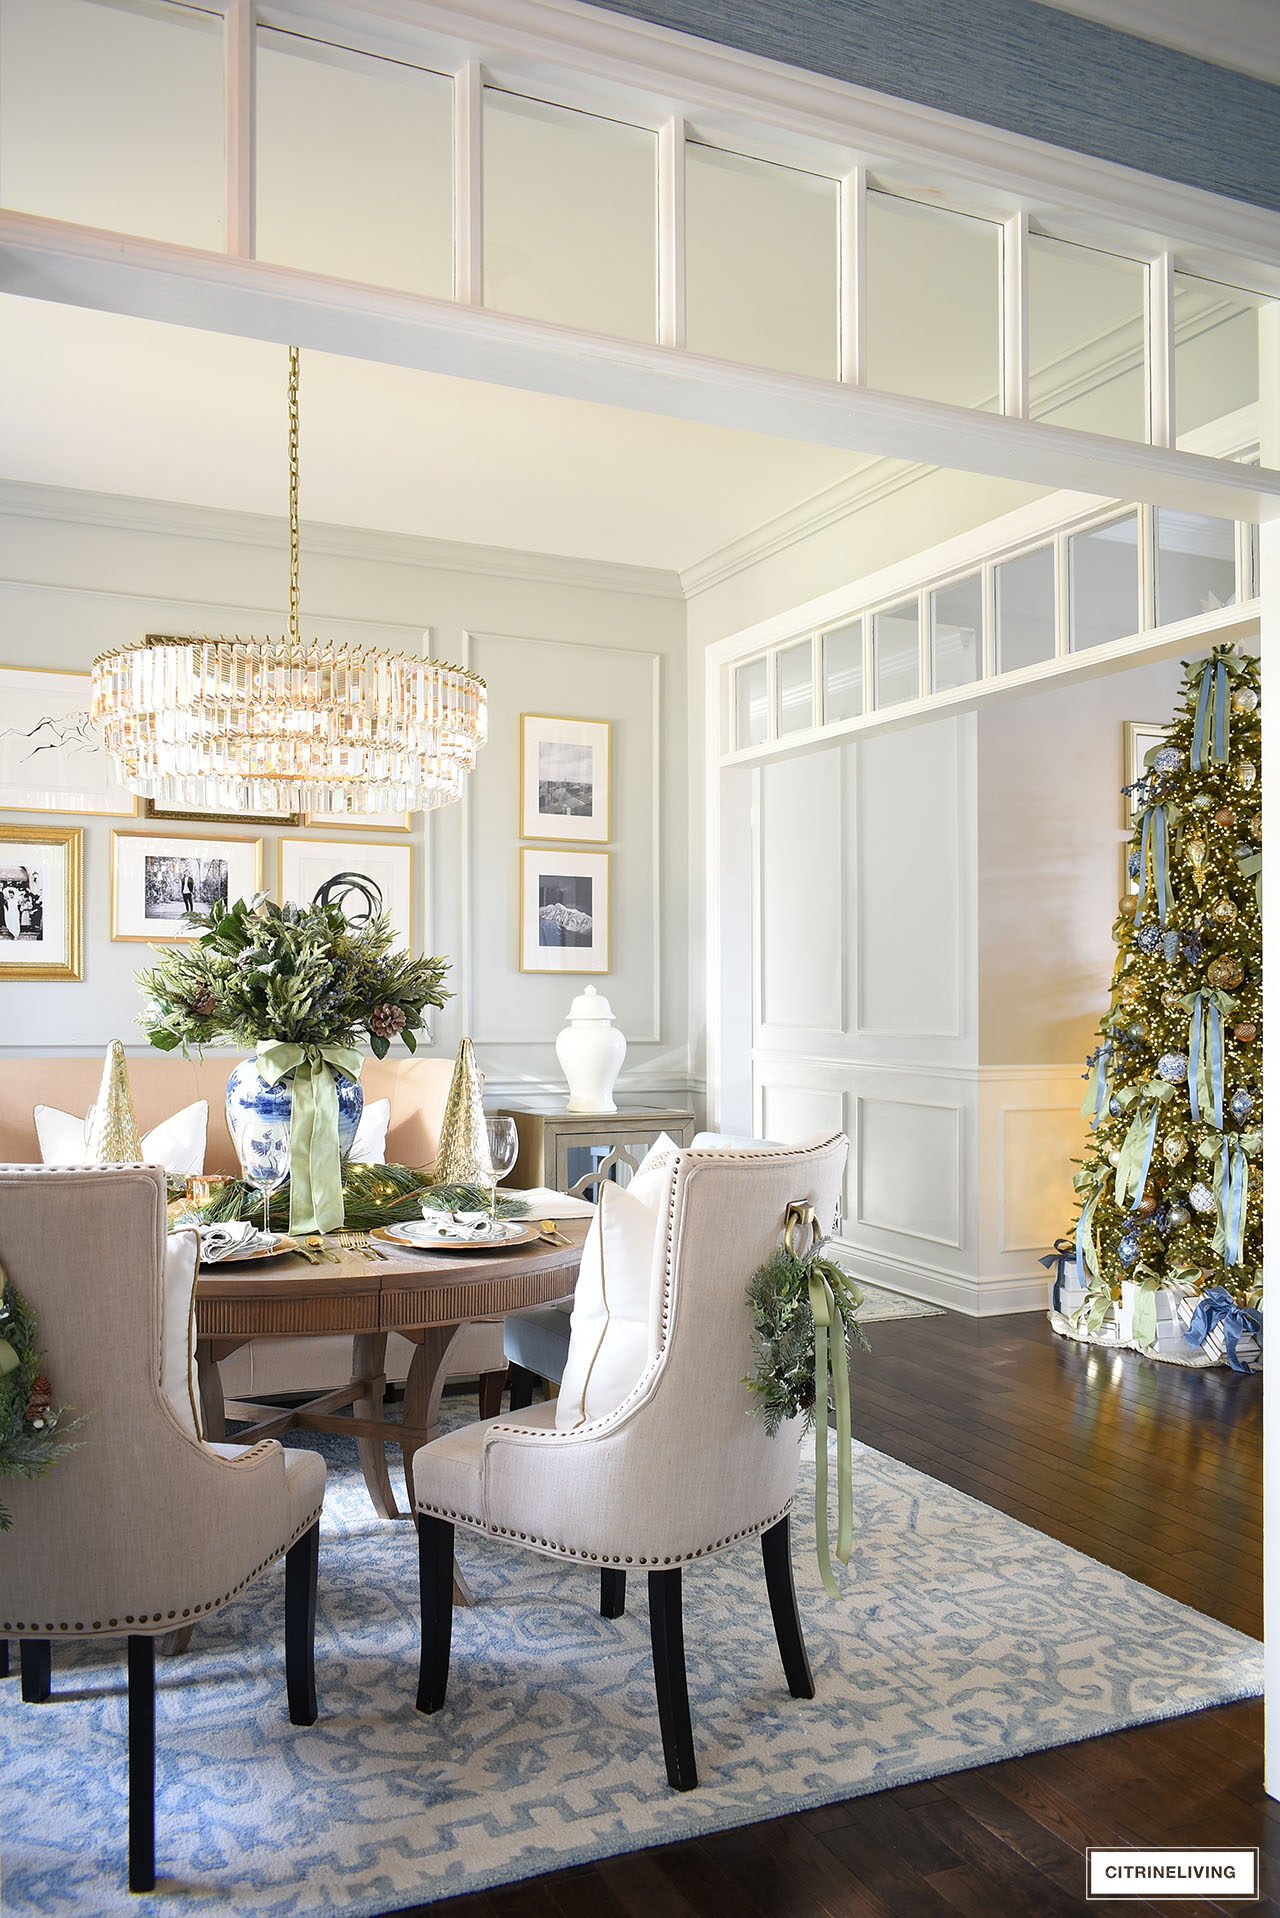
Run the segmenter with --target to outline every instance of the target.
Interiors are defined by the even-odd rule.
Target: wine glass
[[[496,1196],[498,1183],[513,1167],[517,1158],[518,1142],[515,1120],[511,1116],[501,1115],[486,1120],[490,1158],[493,1169],[493,1181],[491,1187],[491,1217],[496,1220]]]
[[[245,1182],[262,1195],[263,1231],[270,1234],[269,1207],[270,1195],[278,1189],[289,1176],[291,1159],[290,1123],[287,1118],[249,1118],[240,1129],[235,1142]]]

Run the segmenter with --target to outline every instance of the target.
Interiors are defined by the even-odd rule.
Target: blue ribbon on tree
[[[1108,1040],[1102,1043],[1094,1054],[1081,1112],[1095,1129],[1106,1110],[1108,1100],[1107,1079],[1107,1063],[1112,1051],[1112,1042]]]
[[[1053,1286],[1051,1308],[1055,1312],[1060,1313],[1062,1309],[1061,1300],[1062,1287],[1065,1282],[1065,1266],[1070,1259],[1077,1262],[1077,1278],[1081,1277],[1084,1269],[1080,1261],[1079,1245],[1066,1238],[1055,1239],[1053,1253],[1041,1257],[1040,1262],[1044,1268],[1057,1268]]]
[[[1205,662],[1201,675],[1193,735],[1192,764],[1194,770],[1201,771],[1205,756],[1206,735],[1212,727],[1209,756],[1222,764],[1227,764],[1229,745],[1229,702],[1227,694],[1227,666],[1222,658],[1212,659]]]
[[[1263,1323],[1261,1312],[1238,1305],[1225,1288],[1215,1287],[1205,1292],[1198,1301],[1190,1323],[1184,1333],[1187,1343],[1201,1347],[1215,1330],[1221,1330],[1228,1365],[1235,1371],[1246,1373],[1254,1369],[1238,1356],[1238,1341],[1245,1336],[1253,1337],[1261,1350],[1263,1335]]]
[[[1248,1202],[1248,1159],[1238,1139],[1223,1139],[1218,1149],[1218,1170],[1216,1184],[1218,1223],[1214,1236],[1214,1248],[1227,1266],[1237,1266],[1243,1262],[1243,1244]]]
[[[1168,814],[1163,804],[1147,807],[1143,817],[1141,852],[1141,875],[1136,922],[1140,924],[1153,864],[1159,924],[1165,926],[1172,897],[1168,859]]]

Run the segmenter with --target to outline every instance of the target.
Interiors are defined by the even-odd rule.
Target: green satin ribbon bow
[[[845,1314],[851,1315],[862,1302],[861,1289],[830,1261],[813,1255],[807,1269],[810,1307],[815,1327],[815,1515],[819,1571],[824,1588],[831,1597],[841,1596],[832,1567],[828,1520],[828,1397],[834,1400],[836,1434],[837,1520],[836,1560],[847,1565],[852,1551],[852,1453],[850,1391]],[[793,1204],[788,1210],[785,1232],[786,1248],[798,1257],[795,1239],[806,1225],[811,1233],[811,1247],[815,1254],[823,1235],[812,1206]]]
[[[1142,1196],[1150,1163],[1161,1105],[1173,1097],[1175,1089],[1169,1082],[1154,1080],[1140,1086],[1130,1086],[1117,1096],[1122,1108],[1135,1107],[1134,1116],[1121,1147],[1115,1173],[1116,1204],[1124,1211],[1131,1200],[1136,1203]]]
[[[0,1337],[0,1378],[19,1368],[20,1358],[12,1343],[4,1337]],[[7,1283],[7,1277],[4,1267],[0,1264],[0,1302],[2,1304]]]
[[[294,1233],[331,1231],[341,1227],[345,1217],[339,1147],[336,1074],[353,1081],[360,1077],[364,1058],[352,1048],[333,1046],[308,1046],[282,1041],[268,1041],[257,1045],[259,1075],[271,1086],[293,1072],[292,1097],[289,1230]]]

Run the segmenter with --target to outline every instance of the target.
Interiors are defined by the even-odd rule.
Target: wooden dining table
[[[413,1510],[413,1453],[438,1435],[439,1407],[451,1349],[463,1326],[564,1297],[572,1291],[589,1220],[580,1218],[555,1221],[559,1245],[536,1240],[503,1250],[428,1252],[372,1240],[372,1254],[345,1247],[331,1234],[315,1264],[297,1252],[253,1263],[216,1265],[202,1269],[196,1288],[196,1354],[206,1440],[225,1439],[228,1419],[241,1423],[234,1442],[248,1445],[298,1428],[352,1438],[374,1510],[384,1518],[410,1518]],[[337,1388],[288,1407],[223,1398],[217,1362],[254,1339],[302,1338],[346,1334],[352,1339],[351,1377]],[[405,1386],[402,1422],[384,1418],[386,1342],[390,1333],[399,1332],[415,1346]],[[408,1512],[398,1507],[387,1462],[387,1444],[399,1446],[408,1494]]]

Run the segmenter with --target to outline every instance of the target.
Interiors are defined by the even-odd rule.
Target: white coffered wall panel
[[[849,835],[845,827],[853,761],[851,749],[839,749],[781,762],[762,770],[757,795],[757,896],[763,907],[758,913],[758,1027],[762,1043],[840,1049],[845,1033],[847,949],[844,874]]]

